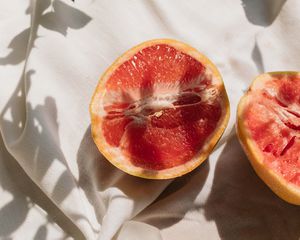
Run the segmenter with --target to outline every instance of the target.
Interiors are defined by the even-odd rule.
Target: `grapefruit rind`
[[[300,205],[300,189],[294,184],[290,183],[286,180],[280,175],[275,173],[272,169],[268,168],[263,162],[264,157],[261,151],[252,139],[250,133],[245,125],[244,114],[244,110],[249,100],[248,96],[255,88],[258,84],[262,84],[273,76],[280,74],[295,75],[300,75],[300,73],[291,71],[285,72],[271,72],[262,74],[255,78],[246,94],[242,97],[238,105],[237,112],[237,123],[236,128],[239,140],[250,162],[258,176],[259,176],[274,193],[282,199],[292,204]]]
[[[149,179],[168,179],[178,177],[191,171],[204,162],[224,132],[229,120],[230,111],[229,102],[222,78],[217,68],[207,57],[200,53],[195,49],[184,43],[175,40],[167,39],[157,39],[148,41],[134,47],[126,52],[115,61],[104,73],[101,77],[92,98],[89,108],[91,120],[91,130],[93,139],[98,149],[110,163],[121,170],[131,175]],[[218,89],[220,93],[220,101],[222,109],[222,114],[218,123],[213,133],[208,137],[206,142],[198,153],[189,161],[183,165],[161,170],[150,170],[135,166],[121,153],[120,149],[111,147],[104,139],[102,131],[102,117],[99,111],[102,103],[101,100],[105,93],[105,84],[115,70],[123,63],[140,50],[156,44],[166,44],[175,48],[191,56],[200,62],[210,70],[213,76],[214,80],[218,81]]]

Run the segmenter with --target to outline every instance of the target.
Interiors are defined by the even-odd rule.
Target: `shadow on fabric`
[[[196,169],[184,176],[179,178],[175,179],[155,201],[155,202],[145,209],[142,214],[137,216],[135,220],[144,222],[160,229],[164,229],[169,227],[173,225],[182,220],[182,219],[189,211],[193,211],[195,209],[191,209],[191,206],[196,205],[194,203],[197,197],[201,196],[201,191],[205,183],[210,169],[209,164],[209,158]]]
[[[8,146],[14,146],[23,138],[31,139],[35,138],[37,141],[29,141],[29,145],[31,145],[30,154],[23,157],[28,159],[27,164],[31,164],[37,178],[37,181],[41,181],[54,161],[59,161],[68,169],[66,161],[60,147],[58,129],[57,112],[55,100],[51,97],[46,97],[43,104],[38,105],[33,108],[31,104],[26,101],[26,97],[32,83],[31,76],[37,71],[33,69],[25,70],[24,71],[15,90],[0,115],[1,137],[0,146],[4,146],[3,139]],[[5,154],[3,159],[3,163],[7,173],[15,184],[17,188],[25,194],[14,194],[12,200],[0,209],[0,220],[4,219],[12,212],[18,210],[19,215],[13,216],[14,222],[9,221],[1,222],[0,235],[1,239],[10,239],[10,235],[20,227],[25,220],[31,207],[36,204],[43,208],[48,214],[48,219],[46,223],[41,225],[35,235],[34,239],[43,240],[47,238],[47,223],[54,222],[58,224],[62,229],[72,231],[68,233],[76,239],[86,239],[81,232],[48,197],[31,179],[15,159],[6,149],[2,149]],[[84,27],[91,21],[90,17],[81,11],[59,0],[37,0],[35,6],[30,5],[26,11],[26,14],[31,14],[34,20],[32,26],[23,30],[12,39],[8,46],[11,52],[5,56],[0,56],[0,65],[16,65],[24,62],[31,51],[38,36],[38,28],[42,26],[47,29],[61,34],[67,36],[68,29],[79,29]],[[59,204],[65,199],[72,190],[74,185],[74,180],[68,171],[64,171],[57,181],[52,194]],[[10,187],[6,187],[6,181],[0,176],[2,188],[10,192]],[[62,191],[62,184],[67,187]],[[25,147],[20,145],[21,150]],[[51,11],[47,11],[51,6]]]
[[[203,146],[205,139],[213,128],[213,124],[217,122],[207,121],[215,118],[214,113],[202,114],[207,112],[205,106],[200,105],[199,109],[204,111],[191,112],[191,108],[176,108],[176,122],[173,118],[169,122],[165,120],[159,124],[150,117],[153,114],[150,109],[137,108],[136,116],[140,116],[144,120],[139,123],[138,127],[130,123],[127,126],[127,131],[122,135],[121,142],[126,142],[126,150],[133,156],[131,160],[134,165],[143,167],[147,166],[147,162],[156,163],[163,166],[164,160],[157,145],[153,139],[148,139],[151,128],[177,129],[180,127],[182,138],[187,146],[186,151],[190,151],[194,154]],[[166,228],[180,221],[184,215],[190,211],[190,207],[200,193],[208,176],[209,168],[209,162],[207,161],[191,173],[183,177],[176,179],[163,191],[153,203],[149,202],[150,206],[145,206],[146,208],[141,214],[134,218],[134,220],[145,222],[161,229]],[[88,129],[81,145],[78,155],[78,163],[80,170],[88,166],[90,169],[82,170],[89,173],[82,176],[96,174],[90,178],[95,178],[103,192],[109,187],[121,189],[126,196],[135,197],[134,205],[142,202],[143,195],[147,196],[147,187],[149,187],[149,183],[154,181],[133,177],[123,173],[113,167],[98,153],[100,162],[90,164],[86,161],[97,161],[95,156],[89,156],[89,152],[95,152],[96,156],[98,151],[94,146],[94,151],[90,151],[93,144],[90,134],[90,129]],[[142,76],[139,87],[140,91],[138,95],[140,99],[148,99],[152,97],[154,93],[153,73],[146,68],[145,72]],[[186,69],[179,86],[178,92],[184,92],[188,88],[186,83],[193,76],[195,69]],[[125,88],[121,93],[122,98],[120,102],[132,104],[137,102]],[[195,99],[190,99],[188,94],[178,98],[175,104],[184,105],[188,101],[194,101]],[[206,131],[200,131],[197,123],[201,120],[210,124],[204,125]],[[112,112],[103,122],[120,118],[114,117]],[[156,187],[165,183],[165,181],[158,180]],[[95,189],[95,187],[85,187],[85,189]],[[173,146],[169,146],[170,149],[177,150]],[[197,104],[202,104],[198,98]],[[136,197],[138,190],[140,198]],[[92,198],[97,201],[95,194]],[[114,124],[112,130],[116,128]],[[109,124],[103,126],[107,127]]]
[[[39,240],[47,240],[47,226],[49,223],[53,224],[54,222],[59,225],[63,229],[72,229],[70,235],[77,239],[85,239],[81,232],[77,228],[56,206],[27,175],[22,168],[8,152],[4,147],[1,151],[0,165],[2,170],[6,174],[1,174],[0,177],[1,187],[6,191],[10,192],[13,196],[12,200],[3,206],[0,210],[0,239],[13,239],[8,237],[21,226],[26,219],[31,208],[37,205],[43,209],[49,214],[44,224],[40,226],[35,234],[34,239]],[[0,146],[4,146],[4,144],[1,137],[0,142]],[[9,179],[11,179],[12,184],[8,183]],[[11,213],[19,213],[11,216]],[[7,221],[8,216],[12,220]]]
[[[105,215],[108,219],[109,208],[112,207],[114,201],[122,198],[126,201],[129,199],[134,199],[134,205],[129,217],[133,217],[137,214],[156,198],[161,188],[165,188],[165,186],[170,181],[166,180],[159,181],[139,178],[123,172],[112,165],[99,151],[93,141],[91,134],[91,129],[89,125],[82,139],[77,155],[77,161],[80,175],[78,184],[84,191],[87,197],[94,209],[98,221],[101,225],[106,224],[102,221]],[[108,189],[117,189],[117,192],[111,195]],[[121,209],[117,211],[127,211]],[[149,197],[152,192],[153,196]],[[125,221],[129,219],[124,219]]]
[[[247,18],[249,22],[255,25],[259,25],[265,27],[271,25],[278,15],[282,7],[286,1],[287,0],[242,0],[242,5],[244,9]]]
[[[26,56],[28,56],[34,46],[34,42],[40,37],[37,33],[39,27],[43,27],[49,30],[54,31],[63,35],[67,36],[68,29],[78,29],[82,28],[88,24],[92,19],[91,17],[87,15],[83,12],[59,0],[36,0],[36,6],[30,5],[27,10],[25,14],[31,14],[34,19],[33,25],[25,29],[14,37],[9,44],[8,47],[12,51],[6,56],[0,58],[0,65],[15,65],[20,63],[26,59]],[[51,11],[45,11],[51,7]]]
[[[211,193],[204,207],[206,220],[215,222],[221,239],[226,240],[232,240],[245,239],[260,240],[285,239],[294,240],[299,239],[300,235],[299,220],[300,222],[300,209],[281,200],[261,181],[252,168],[238,141],[235,134],[227,143],[217,162]]]
[[[254,62],[256,66],[258,73],[261,74],[265,72],[265,68],[261,52],[257,42],[256,40],[255,43],[254,47],[252,51],[252,56],[251,54],[252,59]]]
[[[27,139],[32,139],[30,150],[32,156],[27,155],[22,157],[27,160],[27,164],[32,165],[32,170],[39,181],[41,181],[53,162],[56,161],[61,161],[64,166],[66,162],[61,151],[55,146],[59,143],[57,115],[55,100],[50,97],[46,97],[44,105],[38,105],[33,109],[29,103],[25,104],[26,96],[30,87],[30,76],[35,72],[30,69],[26,75],[27,88],[20,82],[11,98],[3,110],[0,116],[1,128],[1,134],[6,140],[8,146],[15,143],[23,137]],[[75,233],[79,237],[83,235],[77,228],[56,206],[46,195],[28,176],[23,169],[10,154],[6,149],[2,149],[5,153],[5,157],[3,157],[4,165],[9,175],[16,185],[29,199],[20,194],[15,196],[9,203],[0,209],[0,218],[5,220],[4,216],[19,209],[19,215],[14,216],[14,224],[8,221],[6,228],[1,225],[0,232],[0,236],[8,236],[17,229],[25,220],[32,204],[37,204],[45,210],[54,219],[48,218],[49,223],[54,221],[64,229],[73,229],[71,234]],[[53,191],[53,196],[58,202],[62,202],[72,190],[72,183],[68,184],[71,178],[65,179],[66,170],[58,180]],[[46,224],[39,228],[38,234],[47,236],[46,231]],[[67,188],[60,192],[62,182]],[[1,179],[2,186],[5,190],[5,180]],[[51,124],[46,127],[45,122]],[[0,146],[5,146],[2,141]],[[7,117],[10,113],[10,119]],[[26,125],[26,131],[24,130]]]

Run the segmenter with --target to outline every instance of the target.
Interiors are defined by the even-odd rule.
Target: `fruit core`
[[[102,112],[103,118],[102,129],[106,142],[112,147],[119,148],[134,166],[152,170],[161,170],[171,168],[188,162],[199,152],[206,141],[214,131],[222,114],[222,107],[220,103],[220,91],[211,71],[204,65],[191,56],[166,44],[157,44],[138,51],[115,69],[106,81]]]
[[[245,122],[249,129],[252,137],[265,158],[263,160],[266,165],[285,178],[287,181],[300,186],[300,99],[300,76],[287,74],[277,74],[275,75],[269,75],[267,79],[252,92],[250,90],[250,100],[245,112]]]

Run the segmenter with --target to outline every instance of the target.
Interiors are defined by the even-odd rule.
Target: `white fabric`
[[[149,239],[153,240],[196,239],[300,239],[300,209],[282,201],[273,194],[254,173],[237,140],[234,130],[235,114],[238,101],[255,76],[263,71],[300,70],[300,0],[191,0],[187,1],[171,0],[153,1],[123,0],[100,1],[39,0],[25,1],[13,0],[0,3],[0,112],[1,147],[0,208],[0,239],[13,239],[61,239],[67,237],[77,239],[102,240]],[[208,56],[217,65],[223,76],[231,105],[231,116],[229,125],[219,145],[204,164],[188,175],[174,180],[160,181],[145,180],[130,176],[114,168],[98,152],[91,138],[88,105],[100,75],[119,55],[134,45],[153,38],[174,38],[190,44]]]

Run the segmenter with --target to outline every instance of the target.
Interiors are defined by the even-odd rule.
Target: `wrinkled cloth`
[[[97,1],[41,0],[23,1],[12,0],[0,2],[0,140],[0,239],[33,239],[40,240],[53,239],[124,240],[147,239],[151,240],[196,239],[300,239],[300,208],[286,203],[275,196],[257,176],[251,167],[236,137],[234,125],[236,118],[237,103],[255,76],[262,72],[300,69],[300,2],[296,0],[198,0],[182,1],[178,0],[148,1],[127,0]],[[188,43],[209,57],[220,70],[230,99],[231,113],[229,124],[221,140],[207,161],[191,173],[173,180],[148,180],[130,176],[113,167],[98,151],[92,140],[90,132],[89,103],[100,76],[109,65],[122,53],[141,42],[156,38],[172,38]]]

